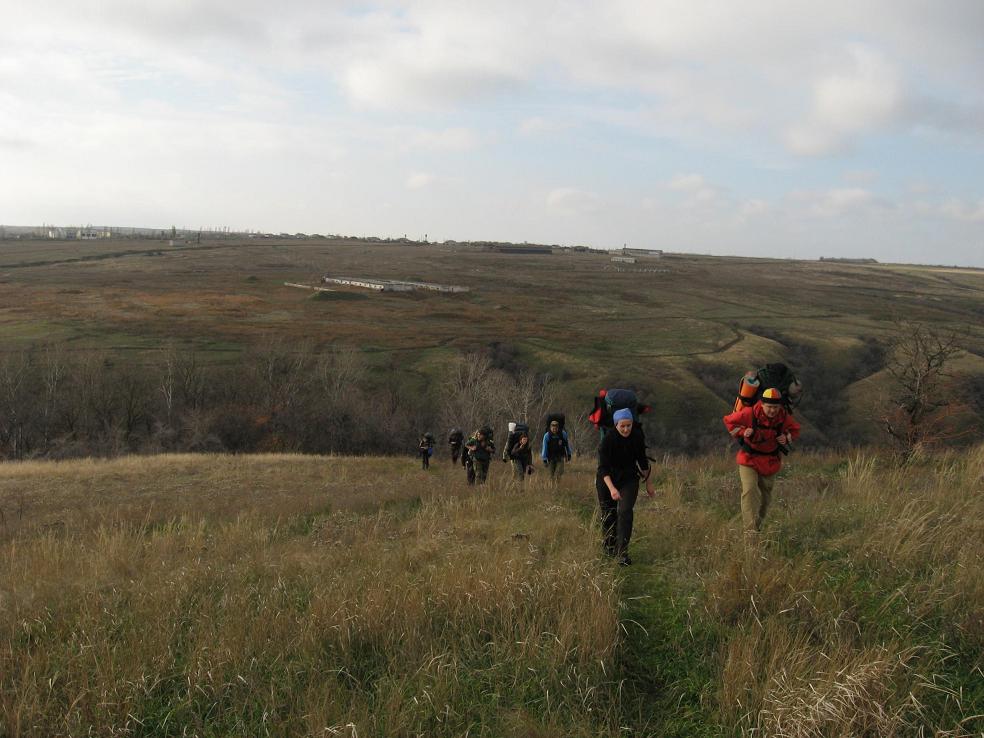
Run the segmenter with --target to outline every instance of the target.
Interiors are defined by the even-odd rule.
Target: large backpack
[[[566,417],[564,413],[549,413],[545,416],[544,423],[544,431],[549,432],[551,422],[558,422],[560,431],[564,431]]]
[[[770,388],[778,389],[782,395],[782,403],[788,412],[792,413],[800,400],[802,385],[789,367],[782,363],[771,363],[755,371],[746,372],[739,382],[738,393],[734,406],[735,412],[755,404],[760,398],[763,391]],[[797,391],[792,394],[790,390],[794,385]]]
[[[628,409],[632,412],[633,420],[638,423],[641,415],[650,411],[652,407],[639,403],[636,393],[628,389],[602,389],[594,399],[594,409],[588,419],[600,430],[614,428],[614,413],[621,409]]]

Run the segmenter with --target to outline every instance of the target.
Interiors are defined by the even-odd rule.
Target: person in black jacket
[[[523,481],[527,475],[533,474],[533,456],[528,434],[526,433],[521,433],[517,441],[513,445],[509,452],[509,456],[512,463],[514,474],[514,478],[518,481]]]
[[[621,409],[614,414],[615,432],[606,434],[599,448],[599,460],[596,479],[596,488],[600,506],[604,545],[606,553],[617,558],[620,565],[629,565],[628,546],[633,526],[633,508],[638,495],[640,479],[645,479],[647,494],[651,497],[656,493],[651,480],[649,462],[646,455],[645,440],[641,429],[634,423],[631,409]]]

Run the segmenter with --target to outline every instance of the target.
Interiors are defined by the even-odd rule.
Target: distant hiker
[[[628,549],[633,523],[633,509],[638,496],[640,480],[645,480],[647,494],[651,497],[656,493],[651,480],[651,470],[646,453],[645,439],[638,423],[634,422],[631,409],[623,408],[614,413],[614,431],[605,435],[599,448],[599,459],[596,478],[596,487],[599,503],[605,553],[617,559],[619,564],[625,566],[631,564]]]
[[[800,426],[783,404],[783,395],[777,388],[768,388],[762,392],[759,400],[753,405],[724,416],[723,421],[729,433],[738,443],[740,447],[736,457],[742,487],[741,508],[746,542],[752,543],[756,541],[770,502],[776,474],[782,466],[781,456],[789,452],[792,442],[799,438]]]
[[[533,454],[528,433],[521,433],[518,439],[512,446],[509,452],[509,456],[513,466],[514,478],[519,481],[523,481],[526,476],[533,474]]]
[[[464,446],[468,451],[469,463],[466,468],[468,484],[475,484],[476,480],[479,484],[483,484],[487,478],[491,458],[495,452],[495,448],[490,428],[486,427],[478,430],[465,442]]]
[[[541,443],[541,459],[549,472],[551,481],[558,482],[564,472],[566,462],[572,459],[572,451],[568,435],[564,427],[564,416],[560,414],[552,414],[547,417],[547,428]]]
[[[529,435],[529,427],[525,422],[511,421],[508,424],[508,431],[505,444],[502,453],[502,458],[503,462],[511,461],[513,449],[523,435]]]
[[[453,428],[449,433],[448,438],[448,442],[452,463],[453,464],[457,463],[458,460],[462,453],[462,448],[464,440],[464,434],[459,428]]]
[[[434,436],[430,433],[425,433],[420,436],[418,444],[418,452],[421,458],[422,469],[428,469],[430,457],[433,455],[434,443]]]

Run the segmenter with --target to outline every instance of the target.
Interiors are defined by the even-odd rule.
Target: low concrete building
[[[376,291],[391,292],[406,292],[421,289],[449,293],[459,293],[471,291],[468,287],[421,282],[368,278],[334,277],[325,275],[322,279],[322,283],[357,287]]]

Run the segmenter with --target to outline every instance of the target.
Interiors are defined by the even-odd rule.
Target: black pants
[[[604,546],[606,552],[612,555],[622,555],[626,553],[631,536],[633,523],[633,509],[638,496],[640,480],[635,476],[617,486],[621,499],[617,501],[612,498],[609,490],[602,477],[595,480],[599,503]]]
[[[422,465],[422,469],[428,469],[429,467],[430,454],[425,451],[421,451],[420,453]]]
[[[450,448],[452,464],[457,463],[459,456],[461,452],[461,445],[450,444]]]

